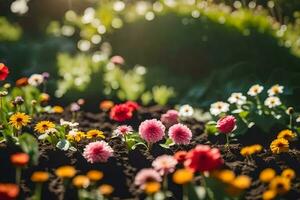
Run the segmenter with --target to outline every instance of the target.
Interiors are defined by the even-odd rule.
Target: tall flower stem
[[[22,168],[20,167],[16,167],[16,174],[15,179],[17,180],[15,180],[17,185],[20,185],[22,170]]]
[[[35,188],[34,199],[35,200],[41,200],[42,188],[42,183],[37,183]]]
[[[188,195],[188,186],[187,185],[183,185],[183,198],[181,199],[185,200],[189,200]]]
[[[168,182],[167,173],[165,176],[164,174],[163,181],[163,191],[165,199],[169,198],[167,196]]]

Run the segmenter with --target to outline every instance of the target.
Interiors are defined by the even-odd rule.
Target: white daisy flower
[[[272,97],[268,97],[265,101],[264,103],[265,105],[266,106],[270,108],[273,108],[281,105],[281,102],[279,98],[274,96],[270,96]]]
[[[190,105],[186,104],[184,105],[182,105],[179,109],[179,116],[185,117],[189,117],[193,115],[194,111],[194,110]]]
[[[219,114],[228,112],[229,110],[229,104],[221,101],[217,101],[219,102],[216,102],[212,104],[211,105],[210,109],[210,113],[215,116],[219,115]]]
[[[263,87],[263,86],[257,84],[255,85],[254,85],[251,87],[247,93],[248,95],[252,96],[256,96],[262,92],[264,88]]]
[[[230,97],[228,98],[228,102],[230,102],[232,104],[242,105],[245,104],[247,99],[246,96],[245,96],[241,93],[232,93]]]
[[[28,83],[33,86],[35,86],[35,87],[40,85],[44,82],[44,78],[43,75],[39,74],[33,74],[33,76],[32,74],[28,80]]]
[[[277,84],[275,85],[274,85],[267,91],[269,96],[273,96],[283,93],[284,88],[285,87],[278,84]]]
[[[297,124],[298,123],[300,122],[300,116],[298,116],[296,120]]]
[[[63,126],[67,126],[71,128],[74,128],[78,126],[80,124],[77,122],[72,122],[63,120],[65,119],[60,119],[60,125]]]

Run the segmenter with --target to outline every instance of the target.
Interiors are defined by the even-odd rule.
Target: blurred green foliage
[[[15,41],[19,39],[22,33],[21,27],[17,25],[11,23],[4,17],[0,17],[0,41]]]

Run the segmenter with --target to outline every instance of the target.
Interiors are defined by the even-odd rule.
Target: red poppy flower
[[[186,161],[184,163],[185,166],[195,172],[200,172],[211,171],[216,169],[220,167],[223,163],[224,162],[218,149],[214,148],[211,148],[207,145],[197,145],[195,148],[189,151],[186,157]]]
[[[110,117],[113,121],[114,120],[118,122],[122,122],[131,119],[133,115],[133,111],[131,107],[125,104],[118,104],[120,105],[116,105],[111,109],[110,113]]]
[[[2,81],[6,79],[9,73],[9,70],[7,66],[6,66],[2,63],[0,63],[0,81]]]
[[[131,111],[135,111],[141,106],[137,105],[139,104],[133,101],[127,101],[125,104],[133,110]]]
[[[19,187],[15,184],[10,184],[0,183],[0,199],[3,200],[15,200],[17,197],[19,193]]]

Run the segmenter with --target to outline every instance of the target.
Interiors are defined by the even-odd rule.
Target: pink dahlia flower
[[[173,156],[167,155],[163,155],[158,157],[152,162],[152,164],[153,168],[161,174],[159,175],[163,175],[161,176],[174,172],[176,166],[178,162],[177,161]]]
[[[165,134],[165,127],[162,123],[162,122],[156,119],[152,119],[150,120],[146,120],[140,124],[139,129],[139,133],[142,139],[143,139],[147,142],[152,143],[158,142],[158,141],[162,140]]]
[[[113,149],[104,141],[95,141],[97,142],[92,142],[87,145],[86,146],[84,149],[83,155],[86,160],[91,163],[103,162],[107,162],[108,159],[113,156]]]
[[[224,133],[226,134],[230,133],[235,129],[236,123],[236,118],[234,116],[230,115],[226,116],[218,120],[217,125],[217,127],[220,133]]]
[[[220,167],[223,163],[224,162],[221,156],[219,149],[213,148],[211,148],[207,145],[197,145],[195,148],[189,151],[186,157],[186,161],[184,163],[185,167],[195,172],[200,172],[211,171],[216,169]]]
[[[120,125],[122,126],[118,126],[114,132],[115,135],[120,136],[124,136],[128,134],[131,134],[133,132],[133,128],[130,126],[124,125]]]
[[[186,126],[182,124],[178,123],[170,127],[168,133],[169,137],[177,144],[189,144],[192,137],[192,131]]]
[[[138,186],[142,189],[144,188],[146,183],[151,182],[160,182],[162,181],[161,177],[158,172],[151,168],[147,168],[140,170],[135,177],[134,184]]]
[[[165,124],[168,128],[169,127],[173,125],[178,123],[179,121],[179,112],[175,110],[168,110],[166,113],[161,115],[161,119],[160,119],[164,125]]]

